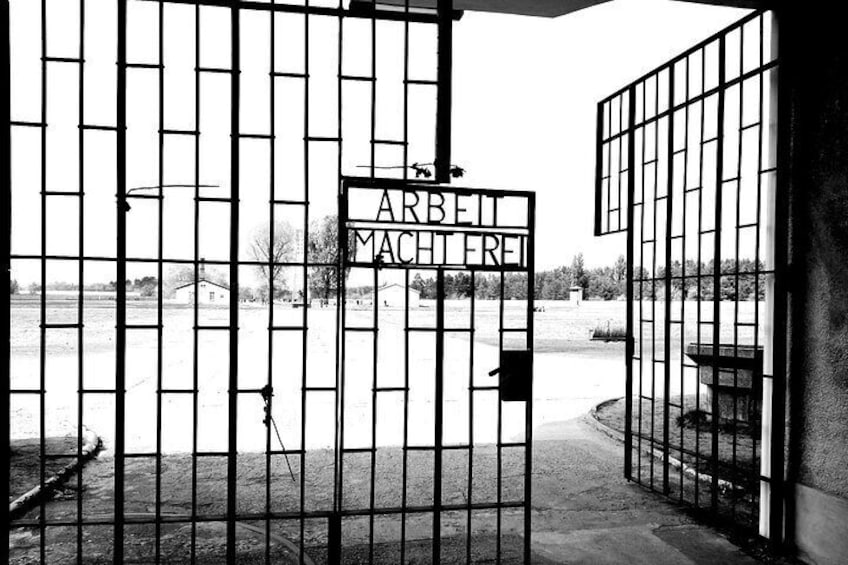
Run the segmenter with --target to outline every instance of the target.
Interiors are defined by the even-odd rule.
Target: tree
[[[572,285],[579,286],[585,289],[589,287],[589,280],[585,268],[584,258],[582,253],[579,253],[573,257],[571,269],[572,273]]]
[[[19,285],[16,279],[10,279],[10,295],[13,295],[18,294],[19,290]]]
[[[329,299],[335,296],[338,291],[337,274],[340,257],[339,248],[339,228],[337,215],[331,214],[317,220],[311,226],[308,244],[309,262],[322,264],[310,269],[309,289],[313,294],[322,299]],[[348,257],[356,257],[356,239],[353,232],[349,230],[347,243],[348,249]],[[350,270],[346,268],[343,274],[346,281]]]
[[[613,269],[613,278],[615,282],[626,282],[627,264],[626,259],[624,255],[620,255],[616,260]]]
[[[292,260],[295,255],[296,239],[294,230],[288,222],[282,221],[275,221],[272,230],[270,225],[262,226],[255,231],[248,250],[251,257],[258,263],[257,267],[263,286],[270,280],[274,288],[275,296],[283,267],[280,263]]]

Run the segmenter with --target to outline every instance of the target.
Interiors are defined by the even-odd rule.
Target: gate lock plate
[[[499,375],[499,392],[501,401],[529,401],[532,394],[532,373],[533,367],[532,350],[502,350],[500,357],[500,367],[490,372],[490,376]]]

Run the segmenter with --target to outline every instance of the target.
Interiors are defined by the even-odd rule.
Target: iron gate
[[[466,560],[529,561],[533,251],[533,194],[438,188],[426,179],[450,180],[450,70],[452,2],[439,2],[439,10],[383,9],[370,2],[299,2],[93,0],[2,3],[12,55],[5,58],[12,80],[8,202],[10,279],[22,289],[10,295],[2,399],[9,404],[9,448],[31,452],[37,473],[2,481],[14,496],[34,484],[44,489],[57,468],[76,466],[97,452],[93,433],[102,440],[98,460],[77,471],[61,498],[22,509],[8,532],[12,560],[263,562]],[[417,229],[440,241],[429,261],[356,260],[347,249],[366,249],[349,238],[347,190],[368,188],[379,171],[379,186],[403,194],[455,197],[453,212],[466,215],[478,198],[477,220],[421,222]],[[459,261],[446,261],[445,252],[455,253],[456,234],[464,234]],[[417,185],[405,182],[411,172],[424,177]],[[395,235],[406,242],[409,225]]]
[[[14,559],[45,561],[49,558],[105,562],[177,560],[232,563],[238,558],[338,562],[343,543],[336,494],[341,425],[337,426],[340,299],[336,300],[340,256],[335,245],[339,180],[343,174],[432,175],[441,183],[450,180],[450,95],[452,2],[439,2],[438,10],[384,9],[372,2],[258,2],[222,0],[15,0],[2,3],[6,74],[11,77],[9,130],[12,150],[3,160],[9,179],[3,205],[12,205],[4,257],[21,292],[10,294],[3,352],[9,367],[0,392],[9,409],[8,445],[34,444],[35,485],[44,488],[55,470],[90,458],[89,427],[103,440],[99,459],[75,475],[62,501],[40,500],[7,530]],[[20,494],[27,480],[5,476],[9,494]]]
[[[785,338],[781,312],[785,312],[785,200],[780,197],[778,145],[778,69],[776,20],[771,12],[754,12],[601,101],[598,106],[595,235],[626,233],[628,263],[625,428],[625,474],[628,479],[745,530],[779,541],[782,529],[782,510]]]
[[[340,241],[344,249],[339,284],[343,289],[341,356],[340,451],[337,506],[342,517],[353,524],[361,514],[369,524],[369,560],[375,559],[375,521],[399,525],[400,546],[387,562],[405,562],[409,557],[434,563],[463,561],[530,562],[530,491],[532,428],[533,270],[534,197],[533,193],[456,188],[375,179],[344,179],[341,195]],[[351,485],[370,483],[368,501],[349,494]],[[353,280],[366,287],[366,294],[352,292]],[[364,435],[355,435],[355,421],[365,422]],[[410,546],[408,539],[427,540],[422,558],[421,541]]]

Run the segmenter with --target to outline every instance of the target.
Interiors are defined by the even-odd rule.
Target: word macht
[[[349,227],[353,245],[351,262],[360,265],[397,265],[483,267],[501,267],[526,268],[527,235],[497,232],[389,229]]]

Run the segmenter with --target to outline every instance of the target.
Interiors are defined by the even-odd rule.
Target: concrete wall
[[[844,21],[835,4],[818,3],[815,10],[796,3],[781,17],[780,32],[783,36],[780,73],[786,77],[791,111],[790,209],[791,235],[789,250],[790,278],[787,467],[788,492],[787,513],[788,538],[808,561],[819,563],[848,563],[848,368],[848,42],[845,38]]]

